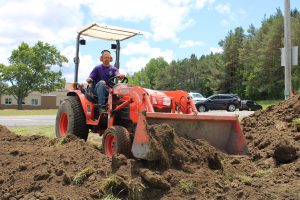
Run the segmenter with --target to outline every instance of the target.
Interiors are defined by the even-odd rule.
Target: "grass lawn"
[[[271,105],[275,105],[279,103],[280,101],[284,101],[282,100],[260,100],[256,102],[261,105],[263,108],[264,109],[265,109]]]
[[[22,127],[8,127],[9,130],[19,135],[26,136],[37,135],[46,136],[44,137],[54,138],[56,137],[55,132],[55,126],[26,126]],[[102,139],[98,134],[94,133],[89,133],[88,142],[89,142],[99,147],[101,146],[102,140]]]
[[[55,136],[55,127],[53,126],[26,126],[22,127],[9,127],[9,130],[19,135],[27,136],[36,135],[47,136],[45,137],[54,138]]]
[[[0,116],[14,116],[31,115],[56,115],[58,110],[57,109],[53,109],[37,110],[25,110],[9,109],[3,109],[5,110],[0,110]]]

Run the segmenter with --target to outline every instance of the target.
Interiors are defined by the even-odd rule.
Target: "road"
[[[0,124],[9,127],[28,126],[34,126],[53,125],[54,127],[55,123],[55,120],[56,116],[54,115],[29,115],[25,116],[0,116]]]
[[[36,115],[34,116],[0,116],[0,124],[9,127],[29,126],[34,126],[51,125],[55,126],[55,120],[56,116],[54,115]],[[210,112],[201,113],[199,114],[218,115],[238,115],[242,118],[248,116],[254,112],[255,111],[237,111],[233,112],[221,111],[208,111]]]

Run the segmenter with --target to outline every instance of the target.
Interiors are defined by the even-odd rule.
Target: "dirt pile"
[[[292,163],[299,158],[300,140],[300,119],[297,123],[297,120],[300,116],[300,96],[293,96],[289,100],[280,102],[278,105],[269,106],[266,110],[257,111],[251,116],[243,119],[243,128],[251,154],[253,160],[259,165],[266,167],[277,165]]]
[[[162,124],[160,125],[148,125],[148,131],[150,135],[152,144],[155,148],[151,151],[159,161],[158,162],[161,170],[172,168],[186,170],[188,164],[201,165],[199,166],[208,165],[212,169],[222,169],[220,158],[219,157],[223,155],[220,151],[218,151],[213,147],[208,144],[205,140],[191,140],[181,137],[179,137],[172,127],[167,124]]]
[[[295,122],[300,114],[300,106],[299,95],[265,110],[256,112],[242,121],[242,125],[250,152],[250,156],[229,156],[215,149],[204,141],[198,140],[190,140],[178,136],[170,126],[166,124],[157,125],[148,127],[156,145],[157,153],[161,158],[156,162],[148,162],[140,160],[128,159],[121,154],[110,159],[102,154],[96,146],[70,136],[61,140],[47,138],[38,136],[24,137],[16,135],[0,125],[0,199],[102,199],[111,194],[122,199],[300,199],[300,161],[299,157],[300,147],[300,126]]]

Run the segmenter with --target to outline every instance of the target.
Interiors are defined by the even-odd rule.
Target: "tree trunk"
[[[17,100],[18,106],[18,110],[22,110],[22,98],[18,98]]]

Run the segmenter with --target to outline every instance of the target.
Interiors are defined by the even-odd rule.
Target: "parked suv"
[[[241,101],[240,97],[234,94],[216,94],[209,97],[205,101],[196,103],[196,106],[199,112],[204,112],[210,110],[227,110],[231,112],[235,111],[236,109],[240,108],[241,102]]]
[[[206,99],[202,94],[193,92],[189,92],[191,93],[188,93],[192,98],[195,104],[199,102],[202,102],[206,100]]]

